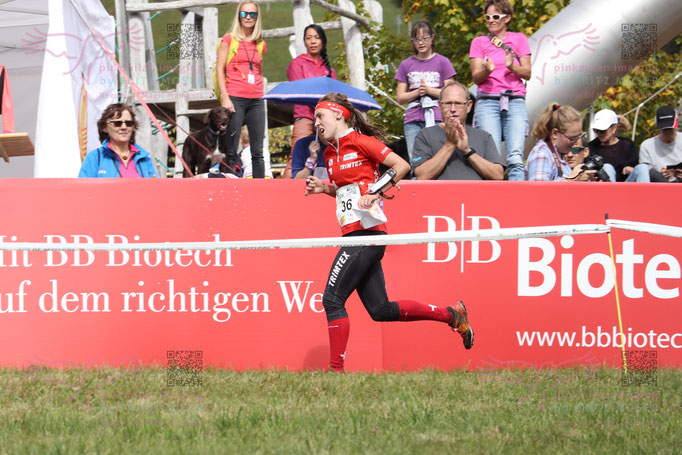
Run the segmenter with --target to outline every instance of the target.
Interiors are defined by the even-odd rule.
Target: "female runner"
[[[380,141],[383,137],[381,131],[367,122],[359,111],[353,107],[345,95],[331,92],[322,98],[315,108],[315,126],[320,137],[328,145],[324,152],[324,158],[332,185],[327,184],[312,176],[306,180],[306,195],[323,193],[336,198],[337,206],[336,212],[343,236],[386,235],[385,218],[378,199],[409,171],[410,165]],[[350,325],[344,303],[355,289],[363,304],[374,321],[401,321],[432,320],[446,323],[462,336],[465,348],[470,349],[473,344],[473,330],[469,324],[465,307],[461,301],[450,307],[442,308],[410,300],[388,301],[381,262],[386,246],[352,246],[341,248],[332,265],[323,297],[323,305],[327,316],[330,345],[330,368],[334,371],[343,371]],[[379,163],[390,168],[385,175],[379,178]]]

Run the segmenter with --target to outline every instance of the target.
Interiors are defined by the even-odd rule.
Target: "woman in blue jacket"
[[[134,143],[135,131],[138,126],[132,108],[122,103],[116,103],[108,106],[98,121],[99,138],[103,146],[89,152],[84,159],[78,177],[129,178],[142,178],[157,177],[150,155],[138,145]]]

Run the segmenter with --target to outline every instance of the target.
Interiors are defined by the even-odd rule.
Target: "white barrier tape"
[[[422,233],[344,237],[241,241],[211,242],[143,243],[14,243],[0,242],[0,250],[63,251],[132,251],[155,250],[229,250],[310,248],[373,245],[397,245],[496,240],[560,236],[567,235],[605,233],[609,231],[608,225],[571,225],[513,228],[504,228],[473,231],[467,230],[452,232]]]
[[[682,238],[682,227],[640,222],[626,221],[623,220],[607,219],[606,223],[609,227],[627,230],[668,236]]]

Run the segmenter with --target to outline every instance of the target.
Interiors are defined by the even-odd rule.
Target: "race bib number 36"
[[[336,194],[336,216],[341,227],[342,227],[355,222],[360,221],[360,217],[352,209],[356,207],[361,196],[360,190],[357,183],[353,183],[337,189]]]

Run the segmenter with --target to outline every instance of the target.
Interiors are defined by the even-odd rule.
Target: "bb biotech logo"
[[[518,297],[542,297],[558,291],[561,297],[583,296],[590,298],[603,298],[614,291],[613,265],[610,255],[597,252],[591,253],[580,243],[579,236],[564,235],[558,241],[545,238],[534,238],[500,241],[477,241],[457,243],[453,242],[442,244],[431,243],[426,245],[426,254],[422,263],[448,263],[459,261],[460,273],[464,273],[465,264],[477,264],[494,263],[503,257],[503,252],[509,250],[513,243],[517,241],[516,274],[516,291]],[[652,298],[669,300],[679,298],[681,272],[680,261],[673,255],[639,248],[636,239],[628,239],[614,245],[616,268],[620,289],[624,297],[632,299]],[[499,217],[487,215],[468,215],[466,206],[461,204],[459,217],[449,214],[423,215],[429,233],[502,228]]]

